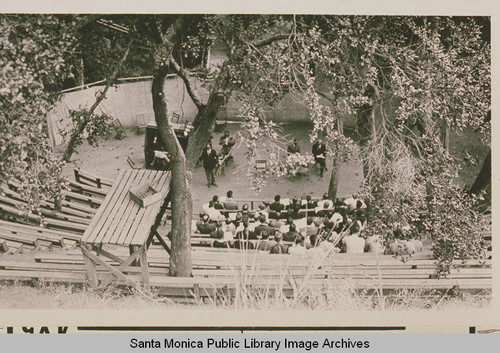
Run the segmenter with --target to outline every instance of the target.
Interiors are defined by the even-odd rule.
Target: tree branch
[[[254,42],[250,44],[258,48],[258,47],[262,47],[271,44],[276,41],[283,40],[289,38],[290,34],[278,34],[271,37],[255,42]]]
[[[335,98],[331,97],[320,91],[316,90],[315,91],[316,93],[327,100],[327,101],[333,105],[334,105],[335,101]]]
[[[192,84],[189,80],[187,72],[178,64],[172,56],[170,58],[170,66],[174,71],[184,82],[186,86],[186,89],[190,97],[197,108],[199,112],[200,111],[204,109],[205,105],[201,100],[199,96],[194,90],[192,86]]]

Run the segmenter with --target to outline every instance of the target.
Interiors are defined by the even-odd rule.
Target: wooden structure
[[[166,151],[165,147],[164,147],[159,138],[157,126],[155,121],[151,121],[146,125],[144,145],[145,167],[148,168],[153,169],[154,151],[157,150],[162,151]],[[185,123],[173,122],[175,115],[174,115],[170,124],[173,128],[179,142],[184,151],[186,150],[190,131],[194,128],[190,123],[186,122]]]
[[[107,285],[116,277],[119,281],[124,281],[133,287],[137,287],[137,283],[126,276],[123,272],[130,266],[140,262],[143,282],[146,288],[149,288],[149,275],[147,255],[147,250],[154,236],[158,237],[165,250],[169,251],[168,246],[158,234],[153,226],[163,204],[163,200],[168,194],[170,179],[170,172],[147,170],[122,170],[115,181],[99,209],[81,238],[81,250],[84,256],[89,280],[93,286],[99,286],[99,281],[96,272],[96,266],[102,266],[113,275],[101,281],[101,288]],[[143,207],[130,196],[130,190],[142,185],[150,185],[162,195],[162,199]],[[123,258],[114,254],[110,251],[102,248],[107,245],[117,245],[129,248],[129,257]],[[113,267],[99,255],[118,263],[119,267]]]

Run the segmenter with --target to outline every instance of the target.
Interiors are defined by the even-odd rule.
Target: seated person
[[[334,223],[334,227],[340,223],[343,222],[343,216],[338,212],[334,212],[330,218],[329,221]]]
[[[283,222],[279,220],[275,219],[270,219],[269,222],[270,223],[269,225],[279,230],[283,225]]]
[[[254,213],[249,210],[249,208],[248,204],[243,204],[241,212],[243,222],[246,219],[248,222],[250,218],[253,218],[254,214]]]
[[[204,234],[212,234],[210,233],[216,230],[216,223],[212,222],[211,223],[208,215],[204,215],[201,221],[197,222],[197,229],[199,233]]]
[[[276,232],[274,236],[274,241],[275,239],[276,244],[272,246],[272,247],[270,250],[270,254],[286,254],[288,251],[288,246],[284,244],[281,243],[282,237],[281,233],[277,232]]]
[[[294,197],[289,205],[286,206],[286,209],[287,211],[292,210],[298,213],[301,208],[301,206],[299,202],[298,198]]]
[[[216,195],[214,195],[212,200],[214,204],[214,208],[218,210],[220,210],[224,208],[222,204],[219,201],[219,197]]]
[[[269,234],[270,234],[275,231],[273,229],[267,225],[265,217],[262,214],[259,218],[259,224],[255,226],[254,231],[255,235],[258,237],[260,236],[263,231],[265,231]]]
[[[237,226],[237,231],[243,229],[248,229],[248,235],[250,240],[256,240],[257,238],[254,231],[252,230],[250,226],[251,224],[247,221],[243,220],[242,224],[238,227]]]
[[[238,239],[234,242],[233,247],[239,249],[254,249],[255,247],[253,243],[249,242],[250,236],[250,232],[247,226],[243,225],[243,229],[237,232],[236,235],[236,239]]]
[[[230,218],[226,218],[225,224],[223,225],[223,229],[224,231],[228,231],[234,233],[236,232],[236,227],[233,223]]]
[[[218,239],[222,239],[224,236],[224,232],[221,227],[217,222],[216,225],[216,229],[210,233],[210,237],[213,238]]]
[[[319,238],[321,241],[328,240],[329,237],[333,230],[333,223],[328,221],[325,222],[319,225],[317,220],[315,220],[315,225],[316,225],[318,229],[318,233],[317,234]]]
[[[229,210],[236,210],[238,209],[238,205],[236,201],[233,197],[233,191],[229,190],[227,193],[225,201],[223,203],[224,209]]]
[[[297,232],[296,225],[292,223],[289,227],[289,231],[283,234],[283,241],[288,241],[293,242],[300,234]]]
[[[266,209],[266,206],[264,204],[260,204],[258,207],[258,211],[257,213],[264,216],[266,220],[267,219],[269,218],[269,214]]]
[[[278,213],[279,213],[285,209],[285,205],[282,203],[281,202],[281,197],[280,195],[276,195],[274,198],[274,202],[273,202],[269,205],[269,209]]]
[[[274,219],[278,219],[280,217],[280,213],[285,209],[285,205],[281,202],[281,196],[277,194],[274,198],[274,202],[272,202],[269,206],[270,211],[269,213],[269,217]]]
[[[372,253],[376,253],[383,254],[385,249],[382,240],[379,235],[374,235],[367,237],[365,241],[365,252]]]
[[[414,238],[410,239],[409,238],[409,242],[413,243],[413,244],[415,247],[416,252],[422,252],[423,250],[423,243],[422,241],[418,239],[412,239]]]
[[[366,226],[367,224],[367,218],[364,216],[359,216],[361,217],[357,217],[356,216],[355,221],[359,224],[361,232]]]
[[[304,199],[302,202],[302,208],[306,208],[310,210],[314,210],[317,206],[317,202],[312,200],[312,199],[311,195],[306,195],[305,201]]]
[[[300,210],[293,208],[291,208],[287,210],[285,216],[286,214],[286,218],[290,218],[294,219],[294,220],[303,218],[304,216],[304,214],[300,212],[298,211]]]
[[[288,232],[290,229],[290,227],[293,223],[293,219],[290,217],[286,219],[286,223],[283,225],[281,225],[280,230],[279,228],[280,233],[284,234]]]
[[[332,209],[334,206],[334,202],[331,200],[329,200],[328,195],[329,194],[325,193],[320,201],[317,202],[317,210],[325,209]],[[323,206],[327,203],[327,207]]]
[[[413,242],[408,241],[405,236],[403,230],[400,228],[398,228],[393,231],[394,237],[394,242],[389,245],[390,253],[401,256],[414,254],[417,250]]]
[[[220,153],[220,154],[224,156],[229,154],[232,148],[235,144],[235,139],[231,136],[230,135],[228,130],[225,130],[223,136],[222,135],[220,139],[218,144],[222,146]]]
[[[314,224],[313,220],[314,221],[312,217],[308,217],[306,223],[307,221],[306,227],[301,229],[300,234],[306,238],[311,236],[312,235],[317,235],[318,233],[318,227]]]
[[[257,244],[257,249],[259,250],[266,251],[270,251],[273,246],[277,244],[276,241],[272,240],[269,239],[269,234],[267,231],[263,231],[265,232],[262,232],[260,237],[258,238],[260,239],[258,243]]]
[[[196,223],[196,225],[197,227],[203,223],[203,217],[206,215],[205,212],[203,212],[203,211],[199,213],[199,219]]]
[[[232,233],[226,232],[222,229],[222,222],[218,222],[216,230],[211,233],[210,236],[212,238],[219,239],[213,242],[213,247],[224,248],[230,248],[233,242],[233,238]]]
[[[305,245],[307,249],[311,249],[316,247],[319,245],[319,241],[318,236],[313,234],[314,235],[308,236],[310,237],[305,238]]]
[[[325,217],[329,216],[331,208],[329,203],[325,202],[324,204],[323,202],[323,208],[318,207],[317,206],[315,210],[316,216],[321,217]]]
[[[294,244],[288,248],[288,253],[294,255],[301,255],[305,254],[307,249],[306,248],[304,245],[304,238],[297,233],[297,235],[295,239],[294,240]]]
[[[365,240],[359,236],[359,231],[360,231],[358,223],[354,223],[350,229],[350,234],[342,239],[343,244],[345,253],[353,253],[351,254],[363,253],[365,248]]]
[[[366,205],[363,200],[359,199],[357,193],[353,193],[351,198],[347,198],[344,202],[344,203],[347,207],[348,205],[349,211],[353,211],[358,208],[358,199],[361,203],[359,208],[361,209],[366,208]]]
[[[210,200],[208,210],[207,208],[206,213],[212,221],[218,221],[220,220],[225,221],[226,217],[223,215],[222,215],[220,211],[214,208],[214,204],[212,200],[211,202]]]
[[[287,153],[288,155],[296,153],[300,153],[300,146],[298,143],[298,139],[294,137],[292,143],[287,146]]]

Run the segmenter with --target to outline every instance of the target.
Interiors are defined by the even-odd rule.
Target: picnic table
[[[114,277],[127,282],[134,287],[138,287],[136,283],[127,278],[123,273],[130,265],[135,264],[139,258],[143,280],[145,287],[149,288],[149,279],[147,255],[147,250],[154,236],[158,237],[166,251],[170,250],[153,226],[162,206],[164,200],[168,193],[170,180],[170,172],[150,170],[122,170],[112,186],[109,192],[84,233],[81,240],[81,249],[84,257],[89,279],[92,285],[97,286],[98,282],[95,267],[101,265],[114,275],[101,282],[102,288],[111,282]],[[145,185],[153,186],[156,193],[161,193],[161,197],[156,197],[157,201],[149,205],[141,205],[130,192]],[[102,248],[105,244],[127,246],[129,250],[130,256],[124,259]],[[101,255],[119,263],[118,268],[110,266],[107,262],[98,256]]]

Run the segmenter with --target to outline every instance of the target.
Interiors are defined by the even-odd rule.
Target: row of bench
[[[18,182],[13,181],[0,185],[0,215],[4,218],[0,222],[0,252],[11,253],[23,253],[36,250],[50,250],[59,248],[70,249],[75,247],[109,190],[112,180],[91,175],[74,168],[75,181],[69,181],[70,190],[65,191],[60,210],[55,209],[54,203],[47,201],[42,201],[40,205],[40,215],[32,212],[26,212],[27,204],[23,198],[17,191],[20,186]]]
[[[52,202],[42,201],[40,205],[39,214],[25,211],[28,205],[21,195],[17,191],[20,186],[18,182],[14,181],[10,181],[6,184],[0,185],[0,214],[4,220],[12,220],[17,223],[35,225],[42,225],[43,227],[78,234],[82,234],[88,226],[97,209],[102,203],[108,191],[111,184],[111,180],[94,177],[75,169],[75,181],[69,182],[70,190],[65,191],[60,210],[56,210]]]
[[[462,291],[474,293],[489,293],[492,285],[492,277],[491,262],[470,261],[466,266],[457,260],[458,269],[453,269],[448,279],[437,279],[433,277],[435,266],[428,253],[404,262],[387,255],[361,254],[336,254],[326,259],[309,258],[305,256],[277,255],[264,254],[257,251],[234,252],[221,249],[217,251],[193,250],[193,278],[168,277],[168,259],[160,248],[153,247],[149,253],[150,284],[158,293],[180,300],[197,300],[215,296],[235,290],[242,285],[249,290],[281,291],[285,296],[292,297],[302,288],[309,286],[319,289],[323,287],[334,286],[346,281],[358,291],[368,291],[381,290],[385,293],[390,293],[402,288],[430,291]],[[87,284],[86,269],[82,254],[76,249],[69,251],[46,253],[37,253],[34,257],[34,261],[0,261],[0,280],[33,281]],[[131,279],[141,283],[141,267],[130,267],[123,272]],[[109,273],[101,266],[96,266],[97,277],[102,280],[109,277]],[[125,282],[115,279],[115,285],[126,286]],[[114,261],[103,258],[108,263],[118,266]]]

